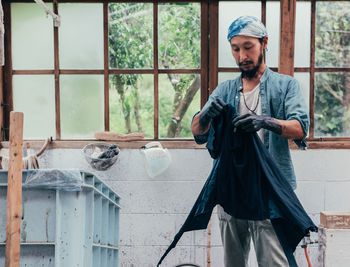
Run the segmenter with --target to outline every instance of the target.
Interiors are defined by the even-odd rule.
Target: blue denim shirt
[[[260,80],[260,88],[262,111],[263,115],[283,120],[291,120],[295,119],[299,121],[304,133],[304,138],[301,140],[293,140],[301,149],[305,149],[307,146],[304,139],[308,131],[309,123],[308,110],[304,99],[302,95],[299,83],[292,77],[274,72],[267,67]],[[265,146],[273,157],[294,190],[296,187],[296,179],[289,148],[288,139],[283,137],[268,130],[264,129],[263,133]],[[238,109],[240,97],[239,92],[242,88],[242,83],[241,76],[235,79],[226,81],[218,85],[209,98],[202,110],[205,110],[215,98],[220,97],[225,103],[229,103]],[[200,144],[207,143],[209,130],[205,135],[194,136],[196,143]]]

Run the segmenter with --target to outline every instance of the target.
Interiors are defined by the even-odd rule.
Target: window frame
[[[152,0],[141,1],[125,0],[121,2],[142,2],[153,3],[153,21],[154,65],[153,69],[113,69],[109,68],[108,33],[108,4],[121,1],[102,1],[82,0],[60,1],[60,3],[103,3],[104,61],[104,70],[69,70],[59,69],[58,44],[58,28],[54,26],[54,70],[13,70],[11,56],[11,13],[10,4],[14,2],[32,2],[28,0],[4,0],[3,4],[5,31],[5,66],[1,67],[1,91],[0,98],[2,103],[0,111],[0,119],[3,133],[2,140],[8,135],[9,127],[9,115],[13,107],[12,84],[12,76],[18,74],[53,74],[55,78],[55,89],[56,139],[53,143],[52,147],[73,148],[80,148],[93,140],[74,140],[60,139],[60,113],[59,74],[104,74],[104,130],[109,131],[109,75],[130,73],[141,74],[147,73],[154,75],[154,138],[134,141],[130,142],[126,141],[119,142],[122,148],[137,148],[152,140],[160,141],[169,148],[203,148],[203,145],[196,145],[192,138],[181,139],[177,138],[168,139],[164,138],[159,138],[158,125],[158,75],[165,73],[176,73],[180,74],[197,73],[201,75],[201,107],[204,105],[210,94],[218,85],[218,72],[238,72],[238,68],[218,67],[218,12],[219,0],[174,0],[170,1],[160,0]],[[159,69],[157,44],[158,40],[158,3],[196,2],[201,4],[201,64],[199,69]],[[307,140],[310,149],[350,149],[350,137],[335,138],[331,137],[314,137],[314,80],[316,72],[350,72],[350,68],[315,68],[315,33],[316,3],[327,0],[293,0],[289,2],[311,2],[311,27],[310,50],[310,67],[293,67],[293,72],[306,72],[310,74],[310,97],[309,101],[310,111],[310,133]],[[266,24],[266,0],[258,0],[261,4],[261,14],[262,22]],[[40,147],[41,141],[37,140],[24,141],[25,147]],[[53,4],[55,13],[57,13],[57,1],[53,0]],[[6,148],[8,142],[0,143]],[[278,71],[278,67],[271,70]],[[292,149],[297,148],[291,144]],[[285,2],[289,0],[280,0]]]
[[[3,128],[6,136],[8,136],[9,124],[9,114],[13,107],[12,76],[17,75],[50,74],[54,75],[55,83],[55,105],[56,141],[69,141],[69,139],[61,139],[60,93],[60,75],[80,74],[84,75],[97,74],[104,76],[104,131],[110,131],[109,118],[109,76],[115,74],[152,74],[154,78],[154,110],[153,114],[154,124],[154,137],[146,140],[182,141],[193,140],[192,138],[159,138],[159,92],[158,88],[159,74],[175,73],[178,74],[200,74],[200,87],[201,101],[200,105],[203,106],[208,96],[208,72],[207,68],[208,64],[208,43],[207,39],[208,35],[208,3],[204,0],[178,0],[166,1],[162,0],[150,1],[138,1],[124,0],[123,3],[143,3],[145,2],[153,4],[153,68],[143,69],[117,69],[109,67],[109,50],[108,37],[109,39],[108,6],[109,3],[118,3],[121,1],[106,1],[100,2],[85,0],[60,1],[60,3],[53,1],[53,11],[57,14],[61,3],[102,3],[103,7],[103,43],[104,51],[103,56],[104,64],[103,69],[63,69],[59,67],[59,29],[54,26],[54,69],[50,70],[17,70],[12,68],[11,27],[11,3],[18,2],[26,3],[31,1],[26,0],[4,1],[5,25],[5,44],[6,50],[4,71],[5,75],[8,79],[4,84],[4,99],[7,104],[4,109],[4,124]],[[158,3],[175,3],[180,2],[199,3],[201,12],[200,22],[201,26],[201,34],[200,67],[195,69],[179,69],[175,68],[167,69],[163,69],[158,66]],[[75,142],[83,139],[74,139]]]
[[[336,67],[328,68],[325,67],[321,68],[315,68],[315,47],[316,25],[316,2],[348,1],[346,0],[292,0],[287,3],[294,2],[311,2],[311,16],[310,61],[310,67],[294,67],[294,59],[286,58],[286,54],[280,54],[280,61],[288,62],[292,61],[290,65],[293,66],[292,74],[300,72],[304,73],[306,72],[310,74],[309,105],[309,112],[310,120],[309,135],[306,140],[310,149],[350,149],[350,137],[314,137],[314,106],[315,98],[314,100],[315,84],[315,73],[330,72],[350,72],[350,66],[347,68],[340,68]],[[266,25],[266,4],[267,0],[260,0],[261,4],[261,14],[262,22]],[[217,67],[216,75],[220,72],[240,72],[239,68]],[[289,142],[291,149],[298,149],[296,145],[292,142]],[[217,84],[218,77],[216,76],[215,86],[212,85],[210,93],[214,90]],[[281,67],[280,64],[278,68],[274,67],[270,68],[272,70],[278,72]],[[282,32],[280,27],[280,42],[279,47],[281,47],[281,40]],[[218,30],[214,38],[218,39]],[[294,36],[292,42],[294,52]],[[282,2],[288,2],[284,0],[280,0],[282,7]],[[295,28],[295,15],[294,13],[294,30]],[[225,0],[220,0],[220,2],[225,2]],[[268,0],[271,1],[279,1],[277,0]],[[281,19],[283,14],[281,11]]]

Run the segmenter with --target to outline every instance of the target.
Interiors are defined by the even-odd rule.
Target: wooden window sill
[[[93,139],[89,140],[61,140],[53,141],[49,144],[48,148],[59,148],[78,149],[82,149],[86,145],[90,143],[99,142],[104,142],[113,144],[117,144],[122,149],[137,149],[143,146],[152,141],[159,141],[164,148],[173,149],[198,149],[205,148],[205,145],[198,145],[191,139],[183,139],[185,140],[177,139],[171,140],[167,139],[155,140],[151,139],[147,139],[127,141],[123,140],[124,141],[104,141]],[[46,140],[23,140],[23,148],[33,148],[38,149],[42,147],[45,141]],[[9,148],[9,141],[4,141],[0,143],[0,148]]]
[[[310,140],[306,139],[308,146],[307,150],[308,149],[350,149],[350,140],[320,140],[314,141],[316,140]],[[291,141],[289,141],[290,148],[293,150],[297,150],[299,149],[295,143]]]
[[[137,149],[143,146],[152,141],[159,141],[164,148],[173,149],[206,149],[205,144],[201,145],[196,144],[193,139],[172,139],[174,140],[164,139],[158,140],[148,139],[128,141],[104,141],[92,139],[90,140],[63,140],[53,141],[49,144],[48,148],[77,149],[82,149],[86,145],[90,143],[97,142],[106,142],[111,144],[116,143],[122,149]],[[325,140],[319,141],[311,140],[307,140],[308,145],[308,149],[350,149],[350,140],[343,140],[339,141],[333,140]],[[44,145],[45,140],[23,140],[23,148],[30,148],[39,149]],[[9,141],[2,141],[0,144],[0,148],[9,148]],[[299,149],[291,140],[289,143],[291,150],[297,150]]]

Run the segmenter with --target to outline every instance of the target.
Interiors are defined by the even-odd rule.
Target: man
[[[227,37],[231,46],[232,54],[241,72],[241,77],[221,83],[213,92],[201,112],[194,116],[191,129],[197,143],[201,144],[206,142],[211,124],[211,120],[220,114],[226,104],[230,104],[238,110],[239,116],[232,119],[233,126],[249,132],[257,132],[266,147],[285,175],[294,190],[296,186],[296,180],[288,144],[288,139],[294,139],[300,148],[306,148],[304,138],[307,134],[309,122],[307,109],[298,82],[292,77],[275,73],[266,67],[263,55],[268,43],[268,35],[265,27],[257,18],[249,16],[243,16],[234,21],[229,28]],[[247,266],[251,240],[252,238],[255,249],[258,263],[260,267],[289,266],[288,262],[271,224],[270,220],[258,221],[235,219],[225,212],[222,207],[218,206],[218,214],[224,251],[224,259],[225,267],[239,267]]]

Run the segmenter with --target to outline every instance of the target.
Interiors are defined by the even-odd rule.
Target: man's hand
[[[282,127],[280,123],[276,120],[270,117],[257,115],[253,114],[246,114],[237,117],[232,120],[232,125],[236,128],[240,128],[245,131],[248,132],[254,132],[258,131],[262,128],[270,130],[280,135],[282,134]]]
[[[199,124],[203,127],[207,126],[211,120],[212,119],[218,116],[219,116],[223,109],[226,104],[221,98],[215,98],[210,104],[207,109],[203,111],[200,113]]]

